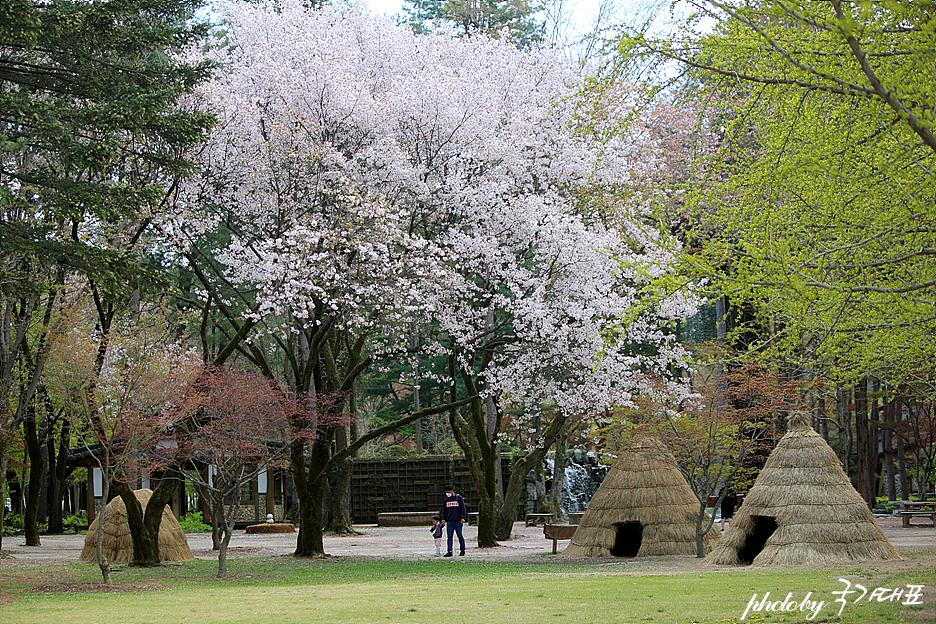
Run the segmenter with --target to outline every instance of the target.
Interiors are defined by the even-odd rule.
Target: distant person
[[[457,533],[460,546],[459,556],[464,556],[465,552],[465,543],[463,535],[463,526],[467,519],[467,513],[465,501],[461,495],[455,493],[453,487],[447,486],[445,489],[446,496],[443,503],[440,515],[446,528],[447,536],[447,551],[444,557],[453,557],[453,534]]]
[[[730,527],[730,521],[733,517],[737,500],[736,494],[729,492],[724,497],[721,504],[721,530],[724,531],[727,523]]]
[[[436,552],[436,556],[441,555],[441,548],[443,528],[441,517],[435,516],[431,520],[432,524],[430,530],[434,538]]]

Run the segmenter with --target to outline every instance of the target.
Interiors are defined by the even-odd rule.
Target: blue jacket
[[[444,499],[440,515],[445,522],[457,522],[467,519],[467,513],[465,501],[462,496],[458,494],[453,495]]]

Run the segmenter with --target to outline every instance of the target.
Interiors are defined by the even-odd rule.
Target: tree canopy
[[[871,369],[896,379],[933,361],[932,334],[936,325],[935,223],[936,141],[934,134],[936,107],[936,13],[933,2],[773,2],[700,2],[697,7],[716,23],[710,34],[699,36],[687,30],[673,42],[625,37],[623,50],[674,60],[693,78],[694,94],[708,105],[708,127],[716,142],[692,191],[705,228],[693,233],[696,253],[686,259],[692,273],[716,279],[718,291],[759,306],[764,326],[772,326],[771,340],[788,356],[799,354],[846,375]]]

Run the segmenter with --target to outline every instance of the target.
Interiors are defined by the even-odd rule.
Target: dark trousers
[[[446,522],[447,536],[447,544],[448,552],[453,552],[453,534],[457,533],[461,551],[465,551],[465,542],[463,536],[463,523],[460,521],[453,521],[449,522]]]

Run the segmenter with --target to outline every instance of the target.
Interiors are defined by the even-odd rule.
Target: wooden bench
[[[538,524],[546,525],[555,522],[555,515],[551,513],[535,514],[537,513],[527,513],[525,519],[525,526],[534,526]]]
[[[383,527],[425,526],[430,526],[432,517],[438,514],[435,512],[426,511],[428,512],[386,512],[377,514],[378,526]]]
[[[577,525],[562,524],[546,524],[544,527],[544,534],[547,539],[552,539],[552,553],[557,554],[557,543],[559,539],[566,540],[572,538],[577,528]]]
[[[472,525],[478,525],[478,520],[479,512],[468,512],[467,517],[467,524]]]
[[[568,522],[572,525],[576,525],[580,524],[581,519],[584,515],[585,512],[570,512],[568,518]]]
[[[936,502],[930,501],[907,501],[902,503],[902,509],[900,513],[903,528],[909,528],[911,518],[916,517],[929,517],[936,528]]]

